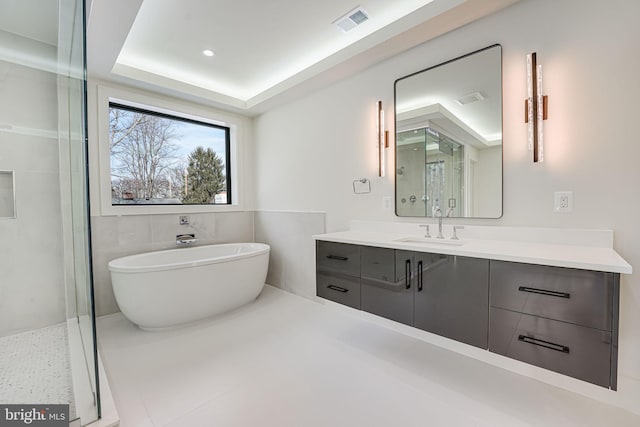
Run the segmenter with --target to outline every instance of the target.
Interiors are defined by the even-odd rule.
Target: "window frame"
[[[98,165],[94,170],[90,167],[91,205],[92,215],[109,216],[204,213],[245,211],[246,175],[245,159],[246,155],[245,140],[251,130],[251,121],[246,117],[197,104],[131,89],[119,88],[97,84],[96,114],[93,121],[90,110],[89,122],[90,130],[89,137],[95,137],[98,143],[89,142],[90,159],[93,159],[91,166]],[[231,191],[228,194],[231,204],[140,204],[112,205],[111,193],[110,141],[109,132],[109,103],[168,115],[180,119],[185,119],[221,127],[229,127],[229,149],[225,156],[229,157]]]
[[[109,114],[112,108],[115,108],[136,113],[141,113],[162,118],[208,127],[225,130],[225,173],[227,197],[227,203],[193,203],[187,204],[165,203],[143,203],[121,204],[114,204],[111,201],[111,206],[216,206],[233,205],[233,199],[232,167],[231,160],[231,127],[222,125],[215,124],[200,120],[178,116],[178,115],[155,111],[147,108],[136,107],[120,103],[110,99],[109,104]],[[112,183],[111,168],[110,168],[110,180]]]

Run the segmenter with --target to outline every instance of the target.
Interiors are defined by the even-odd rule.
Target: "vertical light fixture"
[[[525,101],[525,121],[528,125],[528,148],[533,151],[533,158],[534,162],[543,162],[544,158],[544,144],[543,121],[547,119],[548,113],[548,97],[542,93],[542,66],[537,64],[536,52],[527,55],[527,98]]]
[[[385,165],[386,161],[385,150],[389,146],[388,139],[388,132],[385,128],[384,111],[382,107],[382,101],[377,101],[376,106],[376,128],[378,156],[379,170],[379,176],[384,178],[385,174]]]

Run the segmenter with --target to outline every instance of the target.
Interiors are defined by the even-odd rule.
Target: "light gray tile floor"
[[[144,332],[118,314],[98,319],[98,342],[123,427],[147,427],[154,426],[191,427],[387,427],[391,426],[416,427],[567,427],[640,426],[640,416],[464,356],[358,318],[330,307],[267,286],[256,301],[238,309],[201,323],[161,332]]]

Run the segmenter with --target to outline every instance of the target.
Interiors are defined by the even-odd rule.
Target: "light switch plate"
[[[574,205],[573,196],[573,192],[569,191],[560,191],[554,193],[554,212],[561,213],[568,213],[573,211],[573,203]]]

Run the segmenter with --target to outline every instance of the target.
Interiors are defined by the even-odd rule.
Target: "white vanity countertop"
[[[408,234],[366,231],[353,231],[337,232],[313,236],[317,240],[416,251],[516,262],[583,269],[628,274],[632,274],[632,268],[613,248],[579,245],[507,240],[471,239],[460,239],[464,244],[460,246],[455,246],[443,243],[437,244],[438,239],[432,239],[434,243],[423,243],[403,242],[398,240],[408,238],[420,238],[420,234]],[[451,242],[447,237],[444,242]]]

